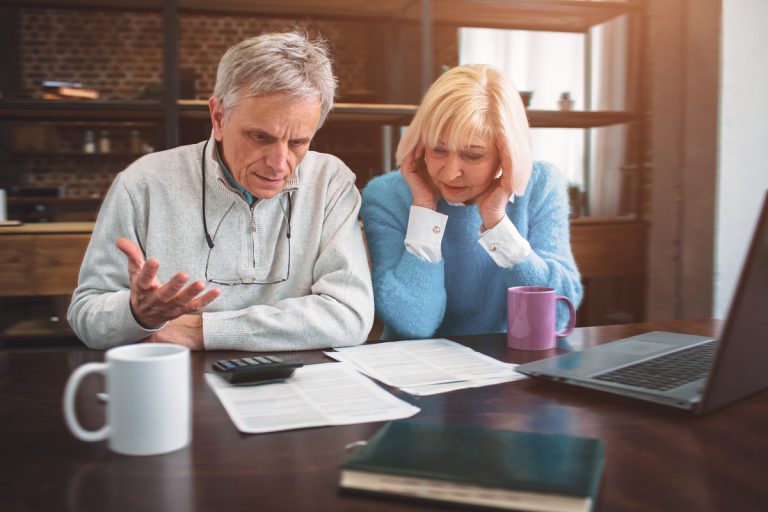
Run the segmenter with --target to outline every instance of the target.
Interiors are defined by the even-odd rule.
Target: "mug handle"
[[[555,334],[557,338],[567,337],[573,330],[575,326],[576,318],[575,308],[569,298],[565,296],[557,296],[555,301],[564,301],[569,311],[569,320],[567,325],[564,330]]]
[[[66,385],[64,395],[64,414],[67,425],[75,437],[83,441],[93,442],[103,440],[108,437],[110,430],[108,423],[96,431],[91,431],[83,429],[77,419],[74,406],[76,393],[81,380],[90,373],[100,373],[104,375],[107,368],[107,363],[86,363],[75,370],[69,379]]]

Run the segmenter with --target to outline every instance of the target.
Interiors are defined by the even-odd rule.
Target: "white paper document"
[[[447,339],[429,339],[379,343],[352,347],[337,348],[335,352],[325,352],[329,357],[349,363],[363,373],[388,385],[397,387],[408,393],[416,395],[429,395],[467,388],[494,384],[526,378],[514,371],[517,365],[502,362]]]
[[[232,385],[215,374],[205,374],[206,380],[224,406],[238,430],[245,433],[262,433],[301,428],[361,423],[399,419],[412,416],[421,410],[387,392],[345,363],[327,363],[310,365],[296,369],[292,377],[282,382],[251,386]]]

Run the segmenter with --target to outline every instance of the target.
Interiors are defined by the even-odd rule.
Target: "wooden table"
[[[346,457],[345,444],[370,437],[383,424],[377,423],[289,431],[258,435],[240,435],[201,376],[212,361],[238,353],[193,353],[194,397],[193,443],[186,449],[162,456],[130,457],[111,454],[104,443],[86,443],[76,440],[66,429],[61,410],[62,392],[67,377],[84,362],[104,359],[100,351],[70,351],[0,353],[0,510],[129,511],[271,511],[400,511],[437,510],[430,505],[338,494],[339,465]],[[606,443],[606,465],[596,509],[602,511],[725,511],[767,510],[768,506],[768,392],[760,393],[705,417],[590,391],[527,380],[419,398],[400,395],[422,409],[415,420],[549,433],[562,433],[603,438]],[[613,326],[577,329],[567,341],[571,348],[579,348],[658,328],[711,336],[720,328],[716,321],[697,321]],[[527,362],[556,352],[523,352],[506,349],[504,334],[456,338],[461,342],[491,356],[509,362]],[[95,378],[85,383],[78,406],[84,426],[95,429],[103,420],[103,407],[87,397],[103,385]],[[328,361],[320,352],[296,353],[308,363]]]

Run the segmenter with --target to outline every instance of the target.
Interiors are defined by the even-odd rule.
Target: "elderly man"
[[[103,202],[67,316],[74,331],[90,348],[103,348],[141,341],[174,342],[195,349],[224,349],[265,351],[310,349],[363,343],[373,322],[372,288],[358,217],[360,198],[354,175],[337,157],[308,151],[311,140],[332,107],[336,84],[325,45],[296,32],[260,35],[231,46],[219,63],[216,86],[209,103],[213,132],[209,141],[146,155],[118,175]]]

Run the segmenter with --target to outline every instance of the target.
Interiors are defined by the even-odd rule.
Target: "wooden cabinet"
[[[0,228],[0,296],[70,295],[76,286],[80,266],[89,242],[93,223],[74,223],[30,224],[25,226]],[[614,219],[582,218],[573,220],[571,224],[571,238],[575,258],[584,278],[621,276],[630,274],[641,275],[644,264],[645,229],[642,224],[630,219]]]
[[[80,266],[89,242],[93,223],[37,223],[11,227],[0,227],[0,347],[27,346],[31,343],[43,346],[50,344],[78,344],[66,320],[66,312],[71,295],[77,284]]]
[[[46,296],[71,295],[76,285],[81,262],[89,241],[92,228],[92,223],[63,223],[45,224],[41,223],[9,228],[0,228],[0,296]]]

